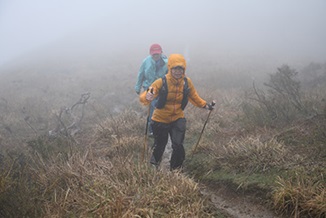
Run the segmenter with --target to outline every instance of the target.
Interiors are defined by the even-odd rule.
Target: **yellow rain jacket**
[[[184,113],[181,107],[182,99],[183,99],[184,81],[185,71],[181,78],[177,79],[174,78],[171,73],[171,69],[177,66],[181,66],[186,70],[186,62],[183,56],[179,54],[171,54],[168,60],[168,72],[166,75],[166,80],[168,89],[168,93],[165,105],[162,109],[155,108],[152,118],[152,120],[159,122],[166,123],[170,123],[180,118],[184,118]],[[189,90],[188,99],[192,104],[198,107],[205,107],[207,102],[200,97],[197,92],[190,78],[187,76],[188,82],[188,86]],[[153,88],[153,91],[155,98],[158,96],[159,92],[163,85],[162,79],[160,78],[153,82],[150,88]],[[146,100],[146,96],[147,90],[140,95],[140,102],[145,105],[149,105],[150,101]]]

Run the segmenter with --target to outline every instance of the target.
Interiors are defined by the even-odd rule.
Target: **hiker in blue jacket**
[[[137,81],[135,86],[135,90],[137,94],[140,94],[142,88],[146,92],[148,88],[156,79],[164,77],[168,70],[167,67],[167,58],[164,54],[163,55],[162,48],[159,44],[154,44],[150,46],[150,55],[146,57],[143,61],[138,73]],[[153,100],[151,103],[150,108],[149,120],[147,121],[150,123],[151,119],[155,106],[157,100]],[[152,130],[150,124],[149,126],[149,134],[152,135]]]

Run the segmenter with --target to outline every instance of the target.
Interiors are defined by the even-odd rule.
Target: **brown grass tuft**
[[[277,186],[274,191],[272,196],[274,208],[279,211],[286,214],[290,214],[294,217],[299,217],[302,215],[310,215],[310,217],[326,217],[326,188],[322,183],[313,181],[307,177],[297,175],[291,179],[293,180],[286,179],[286,180],[280,177],[277,178]]]
[[[217,146],[215,148],[216,164],[220,166],[224,166],[241,172],[264,172],[268,171],[274,167],[280,167],[285,162],[284,159],[286,155],[287,151],[284,146],[280,143],[273,139],[266,142],[260,141],[259,137],[247,137],[247,138],[236,140],[232,140],[221,148]]]

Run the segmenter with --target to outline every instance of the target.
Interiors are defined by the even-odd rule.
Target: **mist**
[[[75,58],[86,57],[99,58],[105,55],[117,56],[124,55],[131,56],[139,63],[147,55],[150,44],[155,43],[161,43],[165,54],[178,53],[184,54],[189,62],[194,58],[200,57],[205,60],[214,62],[222,67],[254,67],[254,65],[269,65],[274,68],[283,63],[291,64],[295,66],[302,66],[312,61],[325,61],[326,57],[326,12],[326,2],[322,0],[306,1],[302,0],[272,1],[262,0],[240,1],[226,1],[204,0],[200,2],[195,0],[165,1],[128,0],[124,1],[91,1],[81,0],[77,1],[7,0],[1,0],[0,5],[0,66],[7,63],[14,64],[19,60],[28,57],[34,60],[41,60],[45,57]]]

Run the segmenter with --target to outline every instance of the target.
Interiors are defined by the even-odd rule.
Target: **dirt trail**
[[[214,190],[206,188],[203,188],[201,191],[202,194],[209,197],[215,206],[217,208],[222,211],[226,213],[228,218],[280,218],[282,217],[277,215],[272,211],[271,211],[261,204],[257,203],[253,203],[250,197],[241,196],[234,194],[230,193],[230,191],[226,189],[220,188],[218,190]]]
[[[228,218],[282,218],[281,216],[277,216],[273,211],[271,211],[261,204],[252,202],[249,197],[244,196],[240,196],[227,190],[227,188],[222,188],[214,189],[201,185],[201,193],[212,201],[216,208],[223,212]],[[160,166],[160,170],[169,171],[170,168],[169,163],[172,151],[171,145],[171,141],[169,140],[162,158],[162,161]]]

